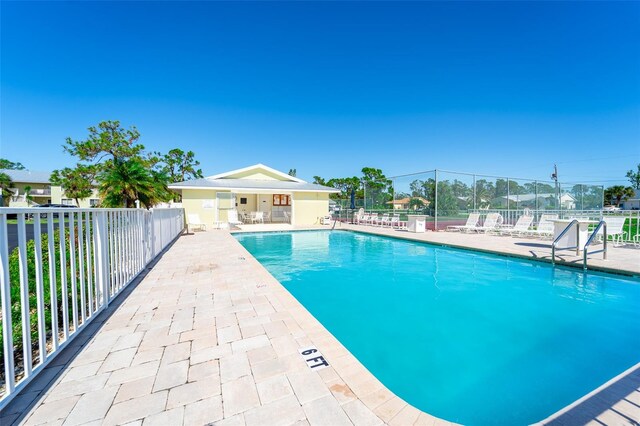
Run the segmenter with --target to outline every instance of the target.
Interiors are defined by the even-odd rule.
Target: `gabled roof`
[[[10,177],[13,182],[18,183],[34,183],[49,184],[50,180],[51,172],[34,171],[26,170],[20,170],[0,169],[0,172],[6,174]]]
[[[341,191],[334,188],[310,183],[298,178],[289,175],[259,163],[251,166],[199,179],[175,183],[168,186],[171,189],[204,189],[232,191],[259,191],[274,192],[278,191],[287,192],[317,192],[336,193]],[[251,178],[253,170],[258,175],[267,175],[263,178]],[[238,176],[247,175],[250,177],[239,178]]]
[[[236,190],[249,191],[271,191],[294,192],[319,192],[336,193],[341,192],[334,188],[319,185],[305,182],[280,181],[274,180],[231,179],[215,179],[204,178],[176,183],[167,186],[171,189],[206,189],[232,191]]]
[[[241,174],[248,171],[254,170],[265,170],[273,174],[282,178],[287,181],[292,181],[294,182],[307,183],[303,180],[298,178],[279,171],[260,163],[254,165],[230,171],[207,177],[206,179],[227,179],[231,176]]]

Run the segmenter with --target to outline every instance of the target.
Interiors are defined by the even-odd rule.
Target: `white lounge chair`
[[[201,231],[206,231],[206,224],[203,223],[200,218],[198,214],[193,213],[189,213],[187,216],[188,220],[187,229],[188,232],[192,232],[196,229],[200,230]]]
[[[354,213],[353,222],[355,224],[359,224],[362,220],[364,216],[364,209],[362,208],[360,208],[357,213]]]
[[[376,219],[373,224],[376,225],[380,226],[384,226],[389,220],[389,215],[390,214],[386,213],[381,216],[383,217],[376,218]]]
[[[530,236],[544,238],[552,238],[554,234],[554,223],[551,221],[558,219],[558,214],[542,214],[536,228],[537,229],[530,229],[526,231],[519,233],[524,236]]]
[[[624,225],[626,221],[626,217],[604,216],[603,219],[607,225],[607,238],[611,240],[614,244],[615,247],[622,244],[624,237],[626,233],[624,230]],[[604,230],[601,227],[597,235],[598,239],[602,240]]]
[[[527,232],[533,221],[533,216],[529,215],[523,215],[518,218],[516,223],[513,227],[507,228],[502,228],[498,229],[498,233],[502,235],[518,235]]]
[[[229,210],[228,212],[228,216],[227,221],[229,225],[230,229],[237,226],[242,224],[244,222],[241,222],[238,218],[238,214],[237,210]]]
[[[446,231],[460,231],[462,232],[468,230],[476,229],[479,221],[480,215],[479,213],[470,213],[468,217],[465,225],[447,226]]]
[[[502,223],[502,216],[498,213],[489,213],[486,217],[482,226],[475,227],[475,228],[471,229],[476,232],[485,232],[483,233],[491,232],[497,230]]]

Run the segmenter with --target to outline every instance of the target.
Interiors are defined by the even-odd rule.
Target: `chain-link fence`
[[[623,215],[627,217],[624,240],[631,241],[640,231],[640,211],[609,212],[603,210],[604,186],[495,176],[439,170],[432,170],[418,173],[389,177],[390,182],[369,182],[347,194],[336,196],[334,213],[342,221],[352,221],[355,213],[362,208],[365,212],[375,214],[396,214],[403,223],[410,214],[427,215],[427,229],[443,230],[452,225],[464,225],[469,214],[476,212],[482,215],[492,212],[501,213],[504,224],[514,224],[524,212],[534,216],[536,222],[543,213],[555,213],[561,218],[590,218],[598,221],[605,215]]]

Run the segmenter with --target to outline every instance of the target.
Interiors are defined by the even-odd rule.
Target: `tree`
[[[62,186],[67,197],[75,200],[77,206],[79,206],[79,200],[90,197],[93,191],[93,182],[96,176],[96,168],[89,165],[77,164],[75,169],[67,168],[60,170],[55,170],[51,175],[50,180],[53,185]]]
[[[111,168],[105,170],[98,176],[99,190],[102,200],[102,204],[106,207],[121,207],[132,208],[136,206],[134,201],[138,200],[148,209],[159,202],[166,201],[171,197],[171,193],[166,187],[166,176],[157,176],[160,172],[156,170],[150,170],[142,159],[134,157],[126,160],[116,160]]]
[[[327,186],[327,183],[325,179],[319,176],[313,176],[313,183],[319,185]]]
[[[23,170],[26,168],[25,167],[22,163],[18,162],[13,162],[9,160],[4,158],[0,158],[0,169],[15,170]]]
[[[296,177],[297,171],[295,168],[291,168],[293,169],[289,169],[288,175],[293,176],[291,177]]]
[[[161,166],[162,158],[154,154],[145,154],[143,145],[138,142],[140,135],[134,125],[129,129],[122,128],[119,121],[103,121],[96,127],[89,127],[89,134],[86,140],[75,141],[68,137],[63,147],[65,151],[83,161],[91,164],[79,163],[75,169],[59,171],[54,171],[54,175],[62,179],[66,176],[74,179],[66,183],[78,183],[78,190],[84,191],[87,180],[82,178],[88,170],[92,170],[98,185],[103,205],[107,207],[134,207],[137,199],[147,208],[158,202],[171,200],[173,194],[167,188],[169,178]],[[172,159],[184,159],[182,170],[177,162],[173,170],[184,171],[186,177],[190,173],[189,166],[198,166],[188,152],[181,157],[175,152],[167,155]],[[200,171],[194,169],[193,174]]]
[[[100,164],[103,160],[107,163],[123,160],[136,156],[140,156],[144,149],[143,145],[137,143],[141,135],[133,125],[130,129],[120,128],[120,121],[103,121],[96,127],[88,127],[89,135],[87,139],[83,141],[74,141],[70,138],[66,139],[65,145],[63,145],[64,150],[73,156],[77,157],[82,161],[94,162],[96,164]]]
[[[188,180],[195,179],[203,177],[202,170],[197,168],[201,163],[195,159],[195,153],[192,151],[187,151],[186,153],[180,149],[176,148],[171,150],[160,159],[164,164],[162,170],[168,177],[170,183],[182,182]]]
[[[0,172],[0,207],[4,206],[9,203],[4,202],[12,196],[13,196],[13,192],[8,189],[13,187],[13,183],[9,175],[3,172]]]
[[[634,189],[631,187],[625,187],[621,185],[616,185],[605,189],[604,194],[604,199],[606,204],[613,204],[619,206],[621,202],[626,199],[630,198],[634,196]]]
[[[640,191],[640,164],[638,164],[637,167],[637,171],[629,170],[626,174],[626,176],[629,180],[633,189]]]

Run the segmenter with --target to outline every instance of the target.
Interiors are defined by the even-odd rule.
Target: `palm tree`
[[[135,201],[139,200],[145,207],[149,208],[161,201],[167,201],[171,195],[166,183],[166,176],[159,172],[147,169],[145,165],[140,159],[133,158],[128,160],[115,160],[112,166],[101,174],[99,191],[102,198],[103,207],[135,207]]]
[[[622,200],[633,197],[635,192],[632,187],[625,187],[621,185],[616,185],[605,189],[604,193],[605,203],[614,204],[618,207]]]

